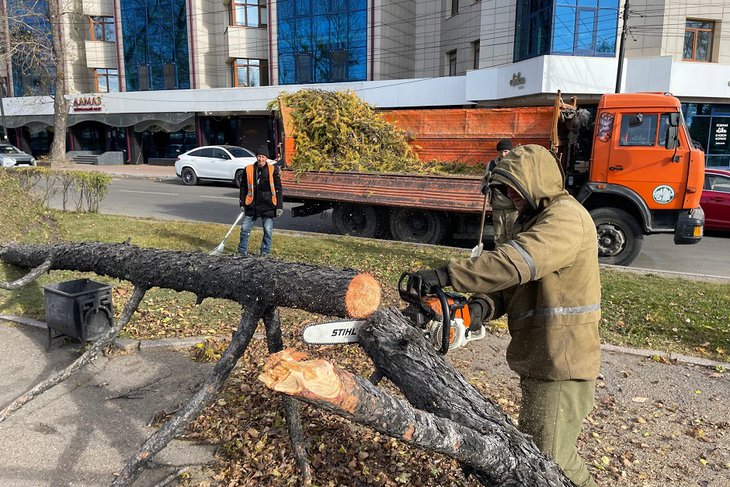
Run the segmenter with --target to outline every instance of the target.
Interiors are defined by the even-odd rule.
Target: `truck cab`
[[[581,166],[588,169],[576,196],[591,213],[596,223],[599,240],[599,253],[603,262],[624,265],[636,259],[641,251],[644,235],[655,233],[674,233],[676,244],[698,243],[702,236],[704,217],[700,203],[705,164],[703,152],[694,147],[683,119],[679,100],[669,94],[659,93],[640,93],[636,94],[607,94],[602,97],[596,110],[590,162]]]

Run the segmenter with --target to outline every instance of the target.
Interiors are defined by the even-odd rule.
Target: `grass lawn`
[[[601,271],[603,288],[601,332],[603,342],[676,352],[728,361],[727,352],[730,348],[730,284],[694,281],[605,270]],[[467,251],[449,248],[321,235],[304,236],[275,231],[273,257],[287,261],[303,261],[328,266],[353,268],[372,273],[383,285],[385,306],[399,305],[395,287],[401,272],[442,265],[451,256],[467,257]],[[214,248],[227,230],[226,225],[152,220],[93,214],[82,214],[47,211],[43,214],[53,232],[39,225],[26,231],[11,233],[14,241],[44,241],[52,232],[61,240],[122,242],[131,237],[131,243],[139,246],[205,252]],[[148,293],[138,313],[124,332],[126,337],[145,338],[180,337],[202,335],[230,335],[240,319],[240,309],[236,304],[221,300],[209,299],[196,307],[194,295],[153,288]],[[77,278],[82,274],[63,271],[53,271],[27,287],[16,291],[0,291],[0,313],[17,314],[39,318],[44,317],[42,285]],[[89,274],[85,276],[114,285],[113,298],[118,313],[132,291],[129,283]],[[314,315],[294,310],[284,310],[284,323],[296,329],[296,324],[317,319]],[[25,272],[0,263],[0,281],[16,280]],[[229,239],[225,252],[235,252],[238,238],[235,232]],[[255,228],[250,245],[252,249],[258,248],[262,232]]]

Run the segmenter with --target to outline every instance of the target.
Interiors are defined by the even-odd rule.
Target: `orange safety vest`
[[[244,202],[246,206],[252,205],[254,198],[254,167],[256,163],[246,166],[247,186],[247,194]],[[277,198],[274,183],[274,165],[271,164],[267,164],[268,168],[270,188],[272,198],[272,202],[276,207],[277,203]]]

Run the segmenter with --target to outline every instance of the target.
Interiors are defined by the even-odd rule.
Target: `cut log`
[[[483,451],[482,455],[490,457],[489,463],[508,466],[507,477],[495,485],[503,485],[509,477],[527,478],[531,475],[539,475],[552,480],[557,485],[571,485],[558,466],[550,459],[541,453],[529,436],[521,433],[497,405],[484,396],[435,350],[420,330],[415,327],[396,309],[391,308],[376,311],[360,330],[360,345],[369,356],[378,370],[402,391],[409,403],[415,407],[479,432],[491,439],[492,444],[504,446]],[[534,485],[527,481],[524,485]]]
[[[302,475],[302,481],[300,485],[305,486],[311,485],[312,481],[312,475],[311,466],[307,456],[306,443],[306,438],[301,421],[299,406],[299,402],[286,395],[282,396],[283,407],[288,428],[293,453]],[[283,350],[283,342],[278,309],[271,308],[265,312],[263,319],[265,326],[268,350],[270,354],[276,353]]]
[[[21,267],[34,268],[51,258],[51,268],[95,273],[128,281],[143,288],[159,287],[195,293],[200,300],[211,297],[233,300],[245,306],[263,302],[271,306],[283,306],[331,316],[361,318],[367,317],[379,306],[381,295],[379,283],[370,275],[351,270],[338,270],[300,263],[284,262],[269,258],[248,258],[241,256],[215,256],[199,253],[143,248],[127,244],[114,244],[93,242],[40,245],[8,244],[0,247],[0,260]]]
[[[470,467],[485,486],[573,486],[559,471],[535,469],[520,458],[510,458],[494,453],[511,448],[508,436],[480,432],[445,418],[441,418],[414,408],[410,404],[379,389],[365,379],[354,375],[323,360],[304,361],[306,354],[290,349],[270,356],[259,379],[268,387],[276,391],[296,397],[310,404],[372,428],[380,432],[415,446],[447,455]]]

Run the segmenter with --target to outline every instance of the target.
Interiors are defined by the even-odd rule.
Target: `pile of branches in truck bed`
[[[294,137],[296,149],[291,162],[292,167],[296,172],[315,171],[346,171],[445,174],[457,174],[475,171],[465,164],[444,163],[436,161],[425,162],[420,161],[409,144],[407,134],[396,126],[388,122],[368,104],[351,91],[338,92],[310,89],[305,89],[290,93],[283,93],[268,106],[271,110],[290,109],[293,133],[285,134]]]

